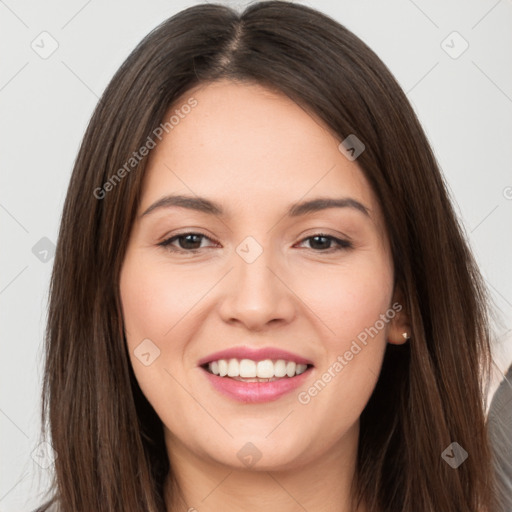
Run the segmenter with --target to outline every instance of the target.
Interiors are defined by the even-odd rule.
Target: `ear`
[[[398,307],[393,308],[396,312],[395,316],[390,321],[387,335],[389,343],[398,345],[406,343],[412,335],[411,325],[409,313],[406,306],[403,293],[400,286],[397,285],[393,294],[392,305],[396,303],[401,306],[400,310]]]

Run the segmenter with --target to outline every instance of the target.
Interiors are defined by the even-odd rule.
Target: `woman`
[[[492,460],[485,424],[485,399],[491,363],[487,298],[482,280],[453,211],[443,179],[418,120],[390,71],[362,41],[336,22],[308,7],[275,1],[253,4],[240,15],[225,7],[204,4],[181,11],[147,36],[116,73],[93,115],[76,162],[64,209],[51,286],[43,415],[48,421],[56,454],[53,506],[62,511],[278,510],[385,512],[412,511],[490,511],[494,508]]]

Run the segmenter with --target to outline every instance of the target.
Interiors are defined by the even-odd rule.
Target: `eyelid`
[[[344,235],[341,235],[343,238],[320,231],[314,231],[310,234],[303,234],[295,245],[304,243],[316,237],[321,237],[330,240],[334,245],[334,246],[324,250],[319,250],[311,249],[312,253],[323,254],[330,254],[340,252],[340,251],[352,249],[354,246],[350,239]],[[188,235],[197,235],[217,244],[221,243],[209,235],[207,235],[198,230],[193,230],[189,229],[182,232],[175,233],[161,241],[157,245],[164,248],[169,251],[174,253],[189,254],[195,254],[209,247],[202,247],[195,249],[184,249],[170,245],[180,237],[184,237]]]
[[[220,244],[220,242],[211,236],[204,233],[199,230],[192,229],[188,228],[182,232],[174,233],[170,236],[166,236],[161,242],[157,243],[157,245],[165,248],[169,248],[170,244],[174,241],[180,237],[183,237],[187,235],[198,235],[217,244]],[[186,250],[184,249],[176,248],[176,252],[186,252],[191,253],[196,252],[205,248],[195,249]]]
[[[324,254],[328,254],[338,252],[344,250],[352,249],[354,245],[351,240],[347,237],[340,238],[339,236],[335,236],[324,232],[315,232],[315,233],[302,236],[298,244],[301,244],[311,239],[316,237],[320,237],[325,238],[331,240],[335,245],[325,250],[317,250],[311,249],[313,253]]]

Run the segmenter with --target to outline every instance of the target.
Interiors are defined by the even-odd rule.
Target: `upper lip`
[[[295,362],[299,364],[313,365],[313,363],[308,359],[288,351],[273,347],[256,348],[252,348],[244,346],[238,346],[213,353],[200,359],[198,362],[198,366],[222,359],[229,359],[233,358],[238,359],[249,359],[257,361],[268,359],[277,360],[281,359]]]

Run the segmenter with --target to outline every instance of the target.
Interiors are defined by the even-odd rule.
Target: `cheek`
[[[310,389],[304,389],[299,401],[303,404],[309,404],[306,409],[314,410],[318,417],[329,416],[341,430],[357,419],[371,396],[379,375],[386,346],[388,326],[394,315],[394,309],[390,307],[393,291],[393,277],[392,264],[386,259],[369,255],[367,259],[360,259],[356,265],[333,269],[328,273],[319,273],[314,287],[309,286],[301,292],[307,297],[306,302],[319,318],[318,326],[324,334],[321,339],[323,352],[322,361],[316,371],[316,381]]]
[[[184,272],[175,271],[170,272],[168,266],[146,262],[133,257],[126,260],[121,273],[120,288],[123,313],[129,346],[147,337],[158,343],[166,338],[171,332],[196,304],[207,288],[207,284],[192,278]]]
[[[349,342],[367,329],[371,328],[389,308],[393,291],[393,274],[391,262],[376,255],[368,254],[366,258],[359,258],[354,265],[349,265],[330,268],[325,271],[315,273],[310,279],[303,274],[302,282],[304,286],[301,293],[310,309],[316,314],[323,325],[322,331],[325,335],[325,348],[329,351],[339,351]],[[387,331],[387,323],[383,327],[379,321],[379,333],[384,337]]]
[[[189,280],[185,280],[179,272],[169,272],[165,265],[158,265],[144,260],[135,250],[126,257],[120,276],[120,292],[127,345],[131,363],[137,381],[143,393],[162,419],[166,419],[166,411],[178,411],[183,404],[190,405],[190,401],[184,396],[181,388],[171,376],[176,374],[175,369],[182,366],[187,337],[182,331],[186,323],[182,321],[201,295],[200,290],[204,295],[204,289]],[[164,342],[172,338],[172,343]]]
[[[186,312],[182,294],[173,293],[172,289],[181,289],[180,284],[172,281],[168,276],[163,277],[159,266],[148,264],[135,250],[127,255],[121,271],[120,280],[120,292],[127,345],[133,369],[140,386],[150,401],[153,395],[152,390],[157,389],[162,380],[167,380],[165,370],[168,366],[169,359],[178,358],[181,350],[179,344],[175,343],[169,346],[163,344],[166,335]],[[172,347],[171,353],[168,347]]]

